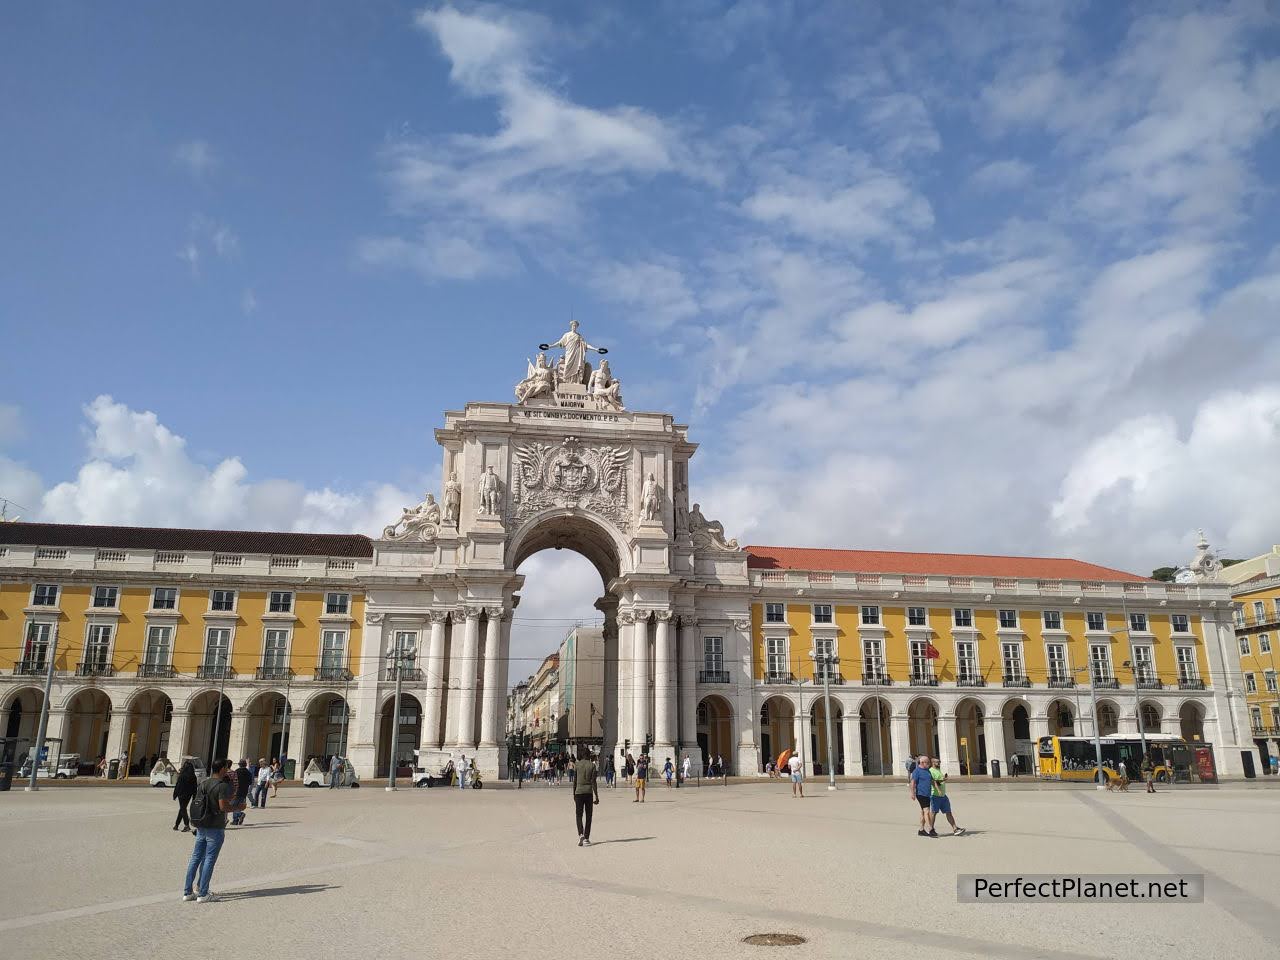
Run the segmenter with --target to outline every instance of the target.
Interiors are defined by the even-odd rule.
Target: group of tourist
[[[946,792],[948,775],[942,771],[940,759],[921,755],[909,777],[909,791],[912,798],[919,806],[919,822],[918,837],[937,838],[935,827],[936,815],[943,813],[952,829],[952,835],[962,835],[965,829],[958,826],[952,812],[950,800]]]

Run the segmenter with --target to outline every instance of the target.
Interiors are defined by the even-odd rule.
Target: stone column
[[[233,707],[229,728],[229,735],[227,751],[227,758],[235,765],[240,758],[247,758],[252,751],[246,741],[246,737],[249,715],[244,712],[243,706]]]
[[[632,628],[634,709],[633,710],[633,740],[642,744],[649,735],[654,732],[651,724],[649,656],[649,617],[647,613],[637,618]]]
[[[483,683],[481,706],[481,722],[480,747],[496,748],[498,744],[500,699],[498,695],[498,676],[501,657],[501,620],[504,612],[501,606],[485,608],[487,619],[484,648]]]
[[[957,717],[953,714],[943,714],[938,717],[938,728],[941,757],[941,768],[944,773],[960,776],[960,761],[961,757],[957,732]]]
[[[466,611],[465,627],[462,654],[456,660],[459,670],[459,688],[456,747],[472,752],[476,743],[475,716],[476,686],[476,662],[479,644],[479,618],[482,608],[468,607]]]
[[[844,753],[844,768],[843,775],[848,776],[859,777],[863,776],[859,714],[855,711],[851,711],[846,705],[841,722]]]
[[[361,647],[363,662],[375,664],[375,668],[371,670],[357,668],[352,683],[344,684],[342,695],[349,711],[346,733],[346,754],[349,761],[362,777],[371,778],[375,775],[376,758],[381,734],[379,684],[388,643],[389,623],[384,613],[366,611],[364,634]],[[391,738],[394,744],[396,730],[393,718]],[[392,743],[383,745],[390,758]]]
[[[176,763],[188,752],[186,741],[187,736],[189,716],[187,712],[174,709],[172,713],[167,747],[165,752],[168,759]]]
[[[513,608],[506,611],[500,620],[499,660],[496,691],[497,703],[495,709],[497,716],[499,743],[499,775],[503,777],[507,776],[508,757],[508,740],[506,728],[506,711],[509,686],[510,640],[514,606],[520,600],[516,596],[513,600]]]
[[[805,740],[804,733],[803,713],[801,707],[796,707],[793,718],[793,751],[799,754],[803,761],[803,768],[806,775],[812,774],[812,767],[809,745]]]
[[[619,641],[618,602],[615,597],[605,596],[596,601],[595,606],[604,615],[603,638],[603,701],[604,723],[602,737],[601,758],[613,756],[616,764],[619,736]]]
[[[696,648],[697,638],[696,620],[686,614],[680,618],[678,629],[678,735],[683,753],[697,748],[696,727],[697,690],[696,685],[699,656]],[[740,718],[739,722],[749,722],[749,718]]]
[[[633,729],[634,714],[633,693],[634,672],[632,662],[634,653],[632,639],[634,620],[634,613],[627,609],[620,609],[617,614],[618,634],[617,705],[616,709],[617,723],[617,739],[615,751],[619,757],[627,741],[634,742]],[[619,766],[619,777],[622,770]]]
[[[733,640],[734,660],[726,665],[730,667],[731,678],[737,691],[735,710],[738,722],[737,774],[742,775],[761,772],[757,732],[759,714],[755,695],[756,691],[753,664],[754,638],[751,633],[751,623],[749,619],[733,620]],[[696,724],[696,700],[695,696],[695,720]]]
[[[909,721],[907,714],[893,714],[890,718],[890,742],[891,746],[890,775],[896,778],[905,777],[906,773],[905,765],[910,756]]]
[[[1008,765],[1009,755],[1006,749],[1004,718],[998,714],[993,716],[984,716],[983,725],[988,764],[987,774],[990,772],[990,761],[997,758],[1000,762],[1003,777],[1009,775]]]
[[[308,712],[304,711],[291,717],[290,722],[287,749],[281,749],[286,758],[293,758],[296,762],[295,770],[296,778],[300,779],[305,772],[310,736],[310,716]]]
[[[671,756],[675,762],[677,676],[675,668],[674,646],[671,626],[672,612],[668,610],[656,613],[654,689],[654,754],[660,764],[663,758]]]
[[[444,648],[446,611],[434,610],[428,612],[430,620],[430,633],[425,668],[426,689],[424,693],[423,716],[420,749],[425,751],[439,748],[443,741],[442,720],[442,702],[445,678]]]
[[[451,611],[446,640],[447,653],[444,661],[446,668],[442,686],[445,716],[442,726],[442,744],[445,750],[452,753],[452,747],[458,740],[458,725],[460,689],[460,663],[463,653],[466,613],[466,607],[460,607]]]

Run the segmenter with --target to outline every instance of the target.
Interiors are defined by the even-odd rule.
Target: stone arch
[[[872,776],[887,776],[893,774],[891,725],[892,707],[886,698],[873,695],[865,698],[860,704],[858,710],[864,774]]]
[[[375,776],[383,777],[388,775],[390,768],[389,759],[393,754],[398,767],[413,767],[414,753],[420,743],[423,718],[422,704],[414,694],[401,693],[400,711],[393,748],[392,726],[395,707],[395,697],[392,693],[383,698],[378,714],[377,737],[375,748]]]
[[[956,745],[962,774],[969,775],[986,770],[989,762],[986,743],[984,722],[986,715],[984,706],[978,698],[966,697],[959,701],[955,707]]]
[[[218,759],[235,759],[230,756],[230,730],[233,709],[230,699],[217,689],[207,689],[189,698],[187,708],[188,718],[187,739],[184,755],[197,756],[204,760],[206,769],[210,769],[212,761]]]
[[[269,762],[281,756],[284,752],[286,726],[293,722],[293,710],[284,691],[274,690],[255,691],[239,709],[244,721],[244,737],[240,753],[249,760],[265,759]]]
[[[718,756],[723,759],[727,773],[733,773],[735,763],[734,742],[734,718],[732,706],[728,700],[718,694],[708,694],[699,700],[696,713],[697,729],[697,742],[703,758],[704,769]],[[654,757],[659,769],[666,758]]]
[[[826,775],[827,769],[826,697],[821,694],[815,697],[808,710],[809,716],[808,758],[812,761],[814,775]],[[843,768],[846,751],[842,734],[844,710],[842,701],[834,696],[830,697],[831,718],[832,754],[835,768],[838,772]]]
[[[1164,713],[1162,706],[1157,702],[1150,700],[1142,700],[1138,707],[1144,733],[1162,733]]]
[[[1076,706],[1070,701],[1059,697],[1048,704],[1045,711],[1049,734],[1053,736],[1078,736],[1077,722],[1078,720]]]
[[[1109,699],[1099,699],[1097,705],[1095,719],[1099,736],[1110,736],[1118,733],[1119,725],[1120,710],[1115,702]]]
[[[1182,702],[1178,710],[1181,737],[1189,743],[1203,742],[1205,738],[1204,727],[1206,712],[1202,704],[1192,700]]]
[[[939,746],[938,723],[939,711],[937,702],[929,696],[919,696],[912,699],[908,705],[907,714],[909,752],[911,756],[927,755],[931,757],[939,756]]]
[[[0,715],[3,719],[0,728],[4,730],[4,736],[33,742],[38,731],[39,717],[44,699],[43,690],[37,687],[20,687],[7,693],[0,705]]]
[[[319,691],[308,699],[301,715],[304,724],[298,738],[297,754],[299,761],[299,770],[304,770],[307,762],[311,757],[327,758],[335,754],[346,757],[354,715],[347,701],[340,692],[331,689]],[[295,753],[292,745],[294,738],[291,732],[290,739],[290,754]]]
[[[761,754],[764,762],[777,759],[783,751],[796,749],[795,731],[796,705],[790,697],[780,694],[774,694],[765,700],[760,709],[760,722]]]
[[[94,687],[82,687],[64,700],[65,715],[61,750],[63,754],[79,754],[84,762],[91,762],[100,756],[110,756],[113,749],[117,749],[117,745],[107,743],[111,723],[112,705],[110,697],[101,689]],[[127,740],[118,746],[118,754],[123,755],[128,748]],[[140,755],[140,749],[134,749],[133,756],[136,760]]]
[[[1000,758],[1002,763],[1007,762],[1015,755],[1019,758],[1019,767],[1021,771],[1028,772],[1036,769],[1036,757],[1032,735],[1031,722],[1032,712],[1030,703],[1024,697],[1010,697],[1003,701],[1000,710],[1000,714],[1004,730],[1005,750],[1010,756]]]
[[[531,556],[546,549],[571,549],[579,553],[595,566],[606,586],[617,576],[631,572],[630,552],[626,540],[611,522],[576,509],[560,508],[541,512],[523,523],[510,537],[506,553],[508,570],[514,571]]]
[[[184,744],[170,745],[169,736],[173,711],[172,699],[164,692],[154,688],[145,688],[133,693],[125,706],[126,714],[125,738],[134,737],[138,753],[143,756],[164,756],[176,761],[183,750]]]

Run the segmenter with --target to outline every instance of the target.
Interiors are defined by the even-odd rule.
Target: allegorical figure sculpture
[[[588,391],[600,409],[624,410],[620,391],[620,382],[612,376],[608,360],[602,359],[599,368],[592,372],[589,380]]]
[[[434,539],[442,517],[440,505],[436,502],[433,494],[427,493],[423,502],[417,506],[403,508],[401,520],[384,528],[383,535],[385,539],[408,539],[415,536],[424,540]]]
[[[493,467],[489,466],[480,478],[478,490],[480,496],[481,514],[493,516],[499,516],[501,512],[501,488],[499,478],[495,475]]]
[[[443,520],[445,524],[456,526],[459,519],[461,495],[461,485],[458,480],[456,473],[451,473],[445,485],[443,494],[444,502],[444,513]]]
[[[516,385],[515,392],[518,403],[524,403],[534,398],[553,395],[555,385],[555,374],[544,353],[539,352],[536,361],[529,362],[526,378]]]
[[[691,507],[688,520],[690,531],[696,541],[702,541],[725,550],[735,550],[739,547],[736,539],[726,539],[723,523],[713,520],[708,520],[703,516],[698,503],[694,503]]]
[[[659,486],[653,473],[649,472],[645,480],[641,492],[641,519],[646,521],[661,520],[661,494]]]
[[[576,320],[570,320],[570,330],[553,343],[547,344],[544,348],[558,347],[564,349],[564,355],[555,367],[557,382],[562,383],[584,385],[588,383],[589,367],[585,358],[588,351],[603,353],[601,349],[591,345],[577,332],[579,325]]]

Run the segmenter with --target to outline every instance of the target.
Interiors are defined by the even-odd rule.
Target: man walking
[[[788,762],[788,767],[792,784],[793,798],[804,798],[803,789],[804,776],[802,759],[798,753],[793,753]]]
[[[573,785],[576,824],[579,837],[578,845],[590,847],[591,843],[590,836],[592,824],[593,807],[599,803],[596,763],[586,751],[575,765]]]
[[[945,815],[954,835],[960,835],[964,833],[964,829],[957,826],[956,822],[952,814],[950,799],[946,793],[946,782],[949,776],[941,770],[939,758],[934,758],[929,770],[932,786],[930,799],[929,836],[936,838],[935,822],[937,814],[941,812]]]
[[[457,766],[458,782],[459,789],[465,789],[468,771],[468,761],[464,751],[461,756],[461,760]]]
[[[343,761],[340,757],[335,754],[331,759],[330,766],[330,782],[329,789],[338,788],[341,784]]]
[[[210,888],[212,874],[225,838],[226,813],[243,809],[243,802],[237,807],[234,797],[234,788],[228,777],[229,760],[221,759],[213,763],[211,775],[199,784],[191,804],[192,821],[195,837],[195,842],[185,875],[182,901],[211,902],[215,897]]]
[[[1009,770],[1011,778],[1017,778],[1019,775],[1020,759],[1017,753],[1010,755],[1009,762]]]
[[[267,763],[265,758],[260,758],[258,762],[256,782],[254,789],[253,806],[265,809],[267,805],[267,794],[271,783],[272,769]]]
[[[234,772],[234,782],[235,786],[234,799],[236,811],[233,815],[232,824],[239,826],[245,822],[245,810],[253,782],[253,778],[248,769],[247,760],[242,758]]]
[[[681,782],[686,782],[688,781],[691,768],[691,758],[687,753],[682,760]]]
[[[932,821],[929,813],[931,804],[933,781],[929,771],[929,757],[921,755],[918,759],[916,767],[911,771],[909,783],[909,794],[918,803],[920,820],[918,832],[918,836],[929,837],[932,829]]]

